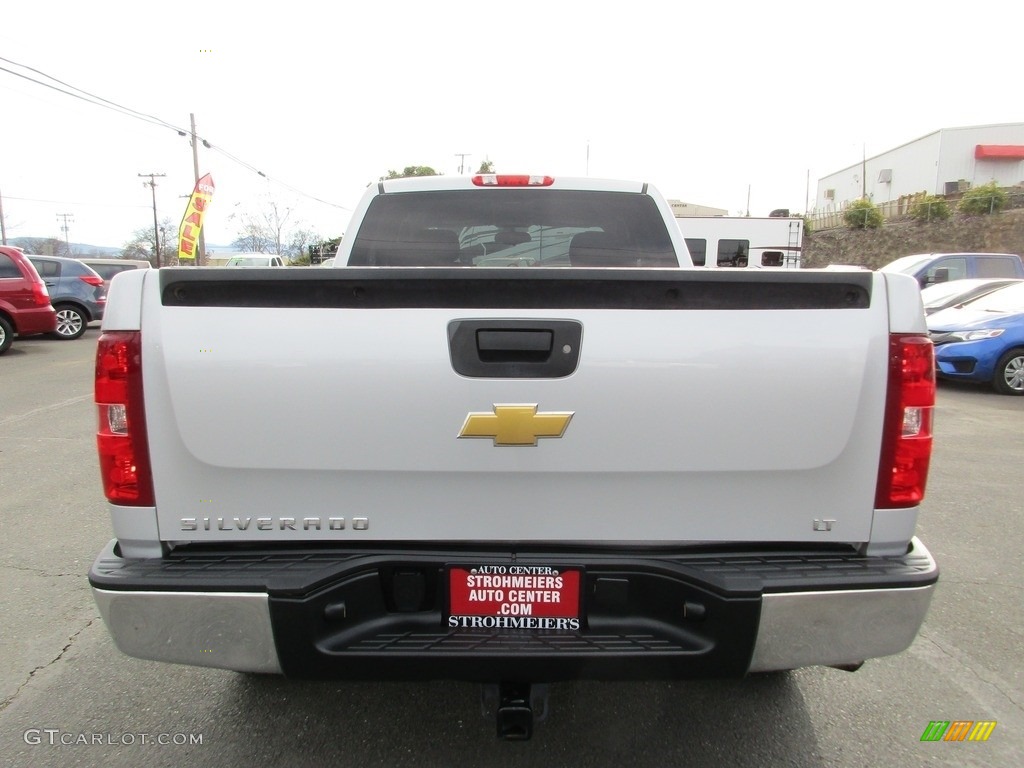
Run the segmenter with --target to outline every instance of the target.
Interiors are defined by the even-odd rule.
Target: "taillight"
[[[154,506],[154,494],[145,427],[141,359],[141,334],[137,332],[103,332],[98,339],[95,380],[95,400],[98,410],[97,442],[101,474],[106,496],[111,503],[130,506]]]
[[[31,283],[34,302],[37,307],[44,307],[50,305],[50,298],[45,283],[41,281]]]
[[[88,284],[94,286],[98,286],[103,285],[103,280],[101,276],[95,275],[79,275],[79,279]]]
[[[481,174],[472,177],[472,183],[477,186],[519,187],[528,186],[551,186],[554,182],[554,178],[550,176],[491,174]]]
[[[912,507],[920,503],[924,497],[932,445],[932,420],[936,389],[933,345],[926,336],[892,334],[890,338],[888,382],[882,447],[876,491],[875,507],[879,509]]]

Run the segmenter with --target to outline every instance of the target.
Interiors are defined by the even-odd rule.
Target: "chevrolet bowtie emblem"
[[[523,405],[495,405],[492,413],[469,413],[458,436],[460,438],[491,438],[495,446],[536,446],[538,438],[546,437],[557,438],[562,437],[574,412],[537,412],[538,407],[535,403]]]

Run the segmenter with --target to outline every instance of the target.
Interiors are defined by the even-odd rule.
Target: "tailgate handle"
[[[583,325],[574,320],[496,318],[490,319],[472,318],[451,321],[448,326],[449,348],[453,370],[462,375],[477,378],[559,378],[572,374],[578,366]]]
[[[541,362],[547,359],[551,352],[554,333],[550,330],[511,329],[507,330],[481,329],[476,332],[478,352],[482,360],[496,362],[502,360],[536,361]]]

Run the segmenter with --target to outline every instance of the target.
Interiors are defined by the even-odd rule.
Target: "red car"
[[[45,285],[35,268],[19,249],[0,245],[0,354],[4,354],[11,345],[15,334],[22,337],[53,332],[57,325],[57,317]]]

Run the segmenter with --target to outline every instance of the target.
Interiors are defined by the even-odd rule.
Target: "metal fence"
[[[910,216],[916,205],[926,196],[922,194],[903,196],[896,200],[875,204],[875,209],[880,213],[883,220],[896,219]],[[849,226],[845,219],[848,209],[808,213],[805,218],[812,232],[832,229]],[[938,210],[938,206],[945,206],[949,214],[956,212],[960,201],[964,195],[960,194],[942,196],[932,202],[924,203],[926,210],[923,217],[926,221],[935,218],[944,218]],[[1024,208],[1024,191],[1004,193],[1002,206],[998,202],[1001,196],[991,196],[989,206],[989,212],[1014,208]],[[870,216],[870,208],[863,211],[865,217]]]

